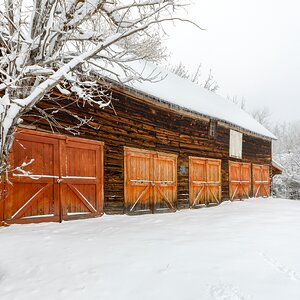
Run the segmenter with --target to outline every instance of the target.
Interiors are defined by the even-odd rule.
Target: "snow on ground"
[[[97,219],[70,221],[62,224],[54,223],[15,225],[0,229],[0,300],[43,299],[95,299],[99,300],[118,299],[142,300],[153,299],[185,299],[239,300],[258,299],[266,300],[287,299],[300,299],[300,201],[271,199],[251,199],[241,202],[226,202],[216,207],[181,211],[171,214],[164,214],[136,216],[105,216]]]

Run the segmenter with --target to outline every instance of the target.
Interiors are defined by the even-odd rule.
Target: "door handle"
[[[63,180],[64,179],[57,179],[57,183],[60,184]]]

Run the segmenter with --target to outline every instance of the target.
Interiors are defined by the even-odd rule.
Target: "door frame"
[[[202,204],[204,205],[208,205],[211,203],[207,203],[207,190],[206,186],[209,184],[207,180],[208,162],[209,161],[211,161],[218,162],[220,166],[219,171],[219,176],[220,180],[218,184],[219,186],[219,200],[215,200],[218,202],[215,204],[219,204],[221,202],[222,194],[222,160],[220,159],[211,158],[205,157],[189,156],[189,204],[191,208],[195,208],[203,206],[199,204],[194,205],[195,201],[198,197],[197,195],[195,199],[191,199],[192,179],[192,171],[191,173],[192,160],[201,160],[205,161],[205,175],[206,179],[203,183],[203,190],[205,193],[205,204]]]
[[[46,139],[57,140],[57,152],[53,159],[54,163],[58,165],[54,167],[58,173],[53,175],[53,182],[56,198],[54,194],[54,216],[35,216],[17,219],[11,218],[13,219],[4,220],[5,204],[6,199],[0,202],[0,221],[2,220],[6,223],[10,224],[17,223],[21,224],[26,223],[53,222],[62,222],[62,220],[66,220],[86,218],[91,218],[103,215],[104,199],[104,143],[100,141],[95,141],[83,138],[65,136],[60,134],[50,133],[46,131],[36,130],[21,127],[16,129],[15,140],[17,140],[19,135],[29,135],[33,140],[39,137]],[[63,176],[61,157],[63,147],[62,146],[63,142],[66,143],[73,141],[79,143],[81,142],[85,144],[100,146],[102,150],[100,151],[99,164],[100,168],[99,179],[100,192],[98,190],[98,194],[100,201],[98,201],[99,209],[97,206],[97,213],[84,214],[75,216],[62,216],[62,203],[59,180],[61,180]],[[13,182],[19,180],[11,175],[9,179]]]
[[[133,147],[123,146],[124,162],[124,195],[125,213],[134,215],[137,214],[142,214],[168,212],[172,212],[176,211],[177,207],[177,202],[176,204],[177,196],[177,163],[178,155],[176,154],[158,151],[143,149]],[[175,179],[173,184],[175,189],[173,193],[175,194],[175,198],[173,203],[174,207],[163,209],[156,209],[154,203],[153,194],[149,200],[149,210],[144,212],[140,211],[134,211],[128,210],[127,206],[128,200],[127,202],[128,196],[127,186],[128,178],[127,180],[128,174],[127,157],[129,151],[140,153],[145,153],[151,155],[159,155],[171,157],[175,159]],[[154,175],[154,159],[150,157],[150,167],[152,171],[150,169],[150,179],[146,181],[151,190],[152,188],[152,195],[154,192],[154,187],[156,183],[160,184],[153,179]]]
[[[270,169],[270,165],[264,164],[254,164],[253,162],[252,167],[252,185],[253,197],[255,198],[259,197],[263,197],[265,198],[270,197],[271,192],[271,188]],[[254,169],[255,167],[259,167],[261,172],[264,167],[268,169],[268,179],[267,183],[266,181],[259,180],[261,181],[255,181],[254,178]],[[261,188],[262,187],[267,193],[269,195],[265,196],[257,196],[259,191]],[[255,193],[254,186],[255,184],[259,185],[258,189]],[[265,184],[268,184],[268,190],[266,191],[265,186]]]
[[[228,160],[228,172],[229,192],[229,197],[230,201],[246,199],[250,198],[252,191],[252,167],[250,162],[245,162]],[[239,164],[240,180],[233,180],[232,181],[231,176],[230,165],[233,164]],[[243,165],[247,165],[249,168],[249,181],[245,181],[241,180],[241,168]],[[236,193],[239,189],[241,187],[247,195],[245,196],[247,197],[239,198],[235,198]],[[233,192],[233,195],[231,195],[231,183],[235,183],[238,185],[237,186]],[[249,185],[248,190],[247,192],[244,187],[247,183]]]

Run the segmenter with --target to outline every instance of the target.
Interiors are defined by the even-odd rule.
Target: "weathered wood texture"
[[[271,172],[272,170],[272,177],[276,175],[278,175],[282,174],[283,170],[284,169],[282,169],[274,163],[272,163]]]
[[[221,160],[203,158],[195,157],[189,157],[189,187],[190,207],[196,207],[200,205],[205,205],[217,203],[221,202]]]
[[[261,165],[253,164],[252,166],[252,170],[253,190],[253,196],[256,197],[269,197],[270,195],[270,181],[271,183],[269,171],[270,169],[268,165]]]
[[[111,101],[115,110],[108,108],[102,110],[87,105],[83,108],[75,104],[68,107],[75,115],[93,117],[92,125],[100,128],[96,129],[87,126],[81,127],[82,137],[104,142],[104,178],[105,212],[111,214],[125,212],[124,189],[124,146],[177,155],[177,190],[176,205],[178,209],[189,207],[189,156],[218,159],[222,160],[221,172],[222,190],[222,199],[229,199],[229,128],[218,124],[216,137],[209,137],[209,119],[197,117],[163,106],[155,100],[148,100],[140,99],[133,95],[129,95],[127,91],[120,89],[113,94],[115,100]],[[258,164],[271,164],[271,141],[245,134],[243,134],[243,162],[250,162]],[[44,119],[37,120],[29,115],[25,119],[24,124],[33,124],[39,129],[49,130],[49,126]],[[74,121],[73,117],[61,112],[55,115],[61,122],[68,125]],[[39,102],[40,107],[53,107],[54,103],[47,101]],[[67,100],[62,101],[66,104]]]
[[[245,163],[229,161],[229,194],[230,200],[239,199],[249,198],[252,195],[251,190],[252,183],[251,178],[251,164],[249,163]]]
[[[20,173],[16,171],[10,174],[10,180],[13,184],[7,198],[2,203],[0,210],[1,219],[8,223],[19,223],[49,221],[58,221],[86,217],[93,217],[101,215],[103,211],[103,144],[99,142],[89,141],[51,134],[28,130],[20,130],[16,135],[12,153],[10,159],[12,166],[16,167],[21,166],[23,162],[32,162],[22,168],[29,173]]]
[[[125,163],[124,167],[125,177],[124,187],[125,199],[125,209],[127,213],[163,212],[176,210],[177,186],[177,156],[172,154],[166,154],[158,152],[129,148],[125,148]]]

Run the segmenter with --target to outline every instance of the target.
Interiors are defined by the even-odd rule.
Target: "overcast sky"
[[[195,71],[197,65],[202,62],[204,78],[210,68],[220,87],[218,93],[225,97],[228,95],[232,96],[245,97],[247,109],[268,107],[272,114],[272,120],[292,121],[300,119],[300,2],[295,0],[225,0],[195,0],[195,4],[188,8],[188,17],[207,30],[201,31],[188,24],[176,23],[176,27],[168,28],[167,31],[170,36],[167,45],[172,55],[171,59],[172,63],[182,61],[191,71]]]

